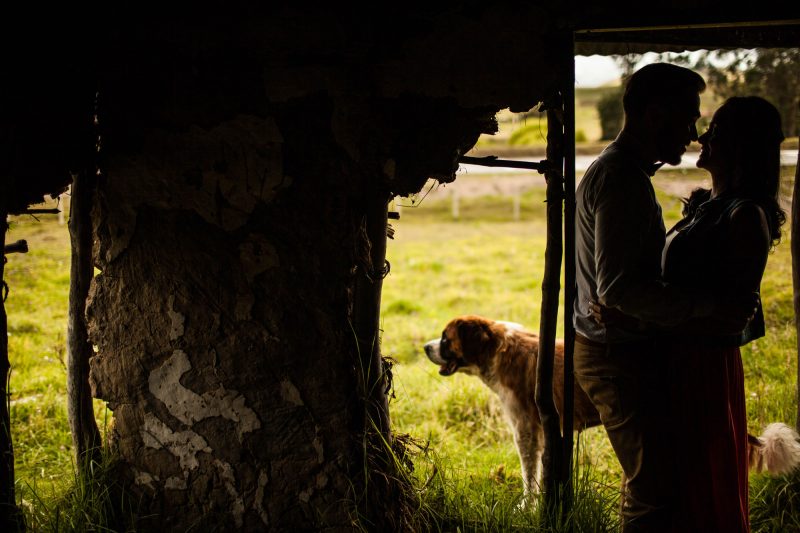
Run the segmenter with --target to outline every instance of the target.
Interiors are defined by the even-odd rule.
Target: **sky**
[[[591,55],[593,56],[575,56],[575,65],[576,87],[584,88],[601,86],[612,82],[617,83],[621,75],[621,71],[610,56]],[[646,64],[661,60],[658,54],[651,52],[643,54],[636,67],[637,69]],[[726,59],[724,55],[710,58],[711,62],[717,66],[723,66],[729,64],[730,58]],[[688,52],[689,58],[695,58],[700,51]],[[679,54],[667,53],[667,57],[673,57]]]
[[[620,70],[615,63],[610,57],[606,56],[592,55],[594,56],[575,56],[575,74],[577,87],[592,87],[601,86],[607,83],[618,80],[621,74]]]

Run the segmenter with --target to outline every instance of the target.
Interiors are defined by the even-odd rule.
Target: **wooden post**
[[[562,248],[562,206],[563,192],[562,175],[563,145],[562,104],[559,96],[547,108],[547,156],[550,166],[545,175],[547,186],[546,193],[547,233],[541,307],[539,355],[537,363],[537,379],[535,391],[535,400],[539,411],[544,433],[544,442],[542,488],[546,515],[553,521],[557,520],[556,512],[559,504],[559,494],[562,465],[562,440],[559,417],[553,398],[553,374],[556,330],[559,301]]]
[[[24,530],[24,524],[20,510],[16,505],[15,496],[15,489],[14,458],[9,407],[9,391],[8,387],[10,371],[10,363],[8,351],[8,341],[7,318],[4,303],[4,299],[0,296],[0,381],[2,388],[2,398],[0,398],[0,531],[11,533]],[[8,228],[7,220],[8,214],[4,209],[0,209],[0,251],[5,249],[6,232]],[[0,291],[5,295],[3,282],[4,278],[5,254],[0,265]]]
[[[797,335],[797,391],[800,396],[800,147],[798,150],[798,161],[795,171],[791,209],[791,244],[792,266],[793,292],[793,302],[795,321],[795,327]],[[796,427],[800,432],[800,402],[798,400],[796,418]]]
[[[362,367],[364,391],[368,402],[368,412],[375,426],[388,442],[390,436],[388,402],[385,390],[385,379],[380,350],[380,308],[383,278],[387,272],[384,271],[386,252],[386,235],[388,216],[388,199],[379,194],[372,194],[367,201],[367,210],[365,215],[366,235],[369,242],[369,272],[362,268],[356,285],[356,297],[354,313],[355,328],[358,339]]]
[[[564,500],[562,508],[562,521],[569,515],[572,505],[572,473],[574,398],[574,349],[575,333],[573,321],[575,299],[577,290],[576,283],[575,212],[576,200],[575,141],[574,42],[571,35],[569,41],[564,50],[563,90],[564,126],[564,265],[565,292],[564,301],[564,390],[562,410],[563,428],[563,460],[561,477],[564,489]]]
[[[386,500],[393,493],[389,485],[398,478],[394,475],[395,465],[390,448],[392,442],[387,393],[388,379],[380,351],[380,309],[383,278],[388,274],[388,264],[385,259],[386,255],[388,204],[391,197],[379,190],[374,190],[367,193],[364,201],[366,206],[362,231],[362,248],[355,288],[353,318],[358,350],[358,374],[360,393],[365,406],[363,425],[363,449],[365,463],[363,484],[365,492],[359,504],[364,523],[374,530],[390,530],[394,528],[391,522],[392,518],[385,513]]]
[[[73,174],[72,194],[70,208],[69,229],[71,245],[71,263],[68,324],[67,390],[67,408],[76,463],[79,469],[88,469],[90,460],[98,461],[101,441],[100,434],[94,418],[93,403],[88,380],[89,368],[89,359],[92,355],[93,351],[88,339],[85,317],[86,300],[93,275],[91,211],[95,177],[89,172]]]

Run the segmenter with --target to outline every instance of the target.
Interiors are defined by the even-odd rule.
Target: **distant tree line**
[[[664,53],[660,59],[689,67],[703,74],[710,88],[723,99],[736,95],[758,95],[770,101],[781,112],[784,133],[787,137],[799,135],[800,121],[800,48],[717,51],[702,51],[691,54],[682,54],[669,58]],[[597,108],[601,123],[602,139],[609,140],[614,138],[622,126],[622,87],[616,91],[610,92],[598,101]],[[639,54],[630,54],[622,56],[614,56],[623,73],[623,79],[632,73],[636,65],[643,57]]]
[[[622,72],[623,85],[616,90],[607,92],[597,103],[597,109],[600,121],[601,129],[601,140],[613,140],[622,127],[624,114],[622,100],[624,80],[634,72],[636,64],[642,59],[642,54],[627,54],[625,55],[613,56],[615,61],[620,68]]]

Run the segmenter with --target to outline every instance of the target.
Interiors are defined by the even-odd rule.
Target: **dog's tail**
[[[762,435],[758,437],[748,434],[748,454],[750,470],[758,472],[765,470],[772,474],[785,474],[791,472],[800,465],[800,437],[794,429],[782,423],[774,423],[767,426]]]

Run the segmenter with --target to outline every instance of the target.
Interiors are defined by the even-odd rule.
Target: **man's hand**
[[[589,305],[589,310],[595,322],[605,327],[611,326],[620,327],[627,329],[639,329],[639,321],[632,317],[615,308],[610,308],[596,302],[590,300]]]
[[[714,312],[710,317],[714,323],[713,329],[716,333],[725,334],[737,334],[741,333],[756,314],[760,301],[759,293],[754,292],[742,295],[728,296],[718,300],[714,308]]]

